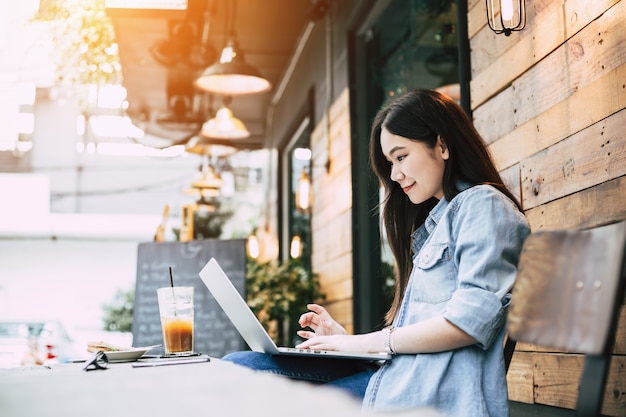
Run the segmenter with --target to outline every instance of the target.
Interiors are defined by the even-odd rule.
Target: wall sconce
[[[310,206],[311,194],[311,181],[309,176],[305,168],[303,168],[301,175],[298,181],[296,192],[296,208],[304,212],[308,210]]]
[[[525,0],[486,0],[487,19],[490,29],[497,34],[503,33],[509,37],[512,31],[519,31],[523,29],[526,23]]]
[[[241,52],[238,52],[237,43],[232,38],[222,52],[219,62],[210,66],[196,79],[194,83],[197,88],[203,91],[215,94],[226,95],[230,96],[255,94],[267,92],[271,89],[271,83],[261,75],[259,71],[245,61]]]
[[[253,234],[248,237],[246,244],[246,248],[248,256],[253,259],[257,259],[259,256],[260,251],[258,238],[257,238],[256,234]]]
[[[279,254],[279,249],[277,237],[271,233],[268,226],[264,226],[263,228],[255,229],[253,231],[246,241],[246,249],[248,256],[260,262],[268,262],[278,258]]]
[[[302,242],[300,236],[296,235],[295,234],[292,238],[290,246],[290,255],[293,259],[297,259],[301,257],[302,255]]]

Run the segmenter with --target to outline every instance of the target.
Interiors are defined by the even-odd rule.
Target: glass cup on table
[[[194,287],[166,287],[157,289],[157,294],[159,310],[162,328],[165,356],[185,356],[194,354]]]

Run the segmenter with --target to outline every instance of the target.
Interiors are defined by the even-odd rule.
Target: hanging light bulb
[[[498,34],[504,33],[506,37],[510,35],[512,31],[519,31],[523,29],[526,23],[525,0],[486,0],[486,7],[488,24],[491,30]]]

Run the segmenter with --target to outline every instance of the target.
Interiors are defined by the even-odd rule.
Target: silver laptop
[[[215,299],[232,322],[250,348],[254,351],[274,355],[289,355],[343,358],[373,360],[373,361],[386,360],[392,357],[385,352],[375,353],[343,352],[306,349],[300,349],[292,347],[278,347],[271,338],[215,259],[211,258],[205,266],[199,273],[200,277]]]

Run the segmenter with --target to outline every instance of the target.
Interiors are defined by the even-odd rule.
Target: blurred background
[[[167,71],[151,79],[150,69],[145,67],[142,82],[164,96],[164,109],[153,111],[148,122],[140,126],[128,116],[130,109],[113,22],[104,9],[104,1],[0,0],[0,261],[0,322],[39,323],[27,332],[41,333],[41,323],[58,322],[64,331],[47,324],[48,333],[67,333],[81,354],[87,340],[107,339],[129,347],[133,341],[130,332],[107,324],[107,308],[123,309],[129,292],[134,291],[138,242],[180,240],[184,208],[202,203],[209,213],[222,214],[215,235],[203,237],[247,238],[258,224],[266,185],[263,172],[269,154],[256,143],[235,149],[226,146],[214,148],[211,153],[189,150],[189,141],[197,137],[199,126],[175,119],[188,115],[176,113],[181,101],[171,100],[172,89],[161,86]],[[214,176],[220,177],[219,195],[202,193]],[[26,327],[4,330],[24,337]],[[202,111],[213,113],[218,106],[211,104]],[[157,133],[150,121],[161,120]]]

